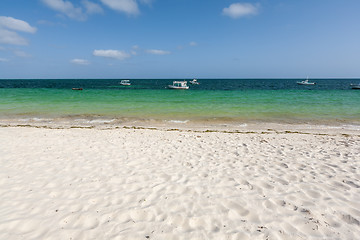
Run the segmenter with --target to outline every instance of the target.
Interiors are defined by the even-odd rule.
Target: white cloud
[[[31,26],[26,22],[25,21],[13,18],[12,17],[0,16],[0,43],[18,45],[27,45],[28,41],[17,33],[16,31],[19,31],[29,33],[34,33],[38,30],[36,28]]]
[[[87,0],[83,0],[82,3],[83,4],[85,8],[87,13],[90,14],[103,13],[103,10],[100,5],[97,4],[89,1]]]
[[[24,38],[19,35],[18,33],[4,29],[0,28],[0,43],[6,44],[21,45],[28,45],[28,41]]]
[[[91,63],[87,60],[83,59],[72,59],[70,62],[74,64],[83,65],[88,65]]]
[[[19,50],[16,50],[13,52],[16,56],[25,58],[30,57],[31,57],[31,55],[23,51]]]
[[[62,0],[42,0],[42,2],[50,8],[63,14],[67,16],[72,19],[83,21],[86,20],[87,17],[85,13],[83,13],[83,9],[80,7],[75,7],[70,1]]]
[[[171,53],[172,52],[161,50],[154,49],[150,49],[145,51],[148,52],[146,53],[157,55],[166,55]]]
[[[26,32],[30,33],[34,33],[38,30],[34,27],[30,26],[27,22],[17,19],[11,17],[1,16],[0,17],[0,27],[6,28],[12,30]]]
[[[94,50],[93,53],[94,56],[97,56],[111,58],[122,60],[123,60],[130,57],[131,55],[123,51],[115,50]]]
[[[95,3],[88,0],[82,0],[81,2],[82,6],[77,6],[75,7],[72,3],[72,2],[65,0],[41,0],[42,2],[50,8],[65,15],[70,18],[75,20],[84,21],[87,19],[87,15],[92,14],[104,13],[103,12],[103,10],[100,5]]]
[[[4,58],[0,58],[0,62],[8,62],[9,60]]]
[[[138,53],[136,52],[140,49],[138,45],[134,45],[133,47],[132,45],[132,50],[129,52],[133,55],[137,55]]]
[[[189,46],[195,46],[199,45],[195,42],[193,41],[189,43]]]
[[[112,9],[117,11],[124,12],[131,15],[135,15],[139,14],[139,9],[136,0],[101,0],[102,3]]]
[[[237,18],[246,16],[251,15],[256,15],[258,12],[259,5],[257,3],[256,5],[248,3],[232,3],[228,8],[224,8],[222,12],[223,14],[232,18]]]

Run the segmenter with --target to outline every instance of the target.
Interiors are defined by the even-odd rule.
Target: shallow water
[[[192,121],[235,122],[262,121],[295,123],[324,122],[347,124],[360,124],[360,91],[350,89],[350,83],[356,83],[360,80],[338,79],[315,79],[316,85],[312,86],[302,86],[295,83],[301,79],[198,79],[201,85],[190,85],[190,90],[172,90],[165,88],[174,80],[136,79],[131,79],[132,86],[119,86],[120,79],[65,79],[35,80],[0,80],[0,118],[5,119],[24,119],[28,118],[51,119],[59,118],[72,120],[77,119],[86,119],[90,121],[98,119],[128,119],[146,121],[152,120],[169,121]],[[73,91],[73,87],[85,89],[82,91]]]

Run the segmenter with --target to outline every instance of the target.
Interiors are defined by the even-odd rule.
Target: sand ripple
[[[359,135],[280,133],[242,133],[200,132],[118,129],[106,130],[82,129],[0,128],[1,133],[0,162],[0,239],[360,239],[360,196]]]

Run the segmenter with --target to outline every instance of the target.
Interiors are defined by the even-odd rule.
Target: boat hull
[[[175,89],[184,90],[189,89],[189,86],[185,87],[180,87],[169,85],[168,84],[168,88],[171,89]]]
[[[316,85],[316,83],[299,83],[299,82],[296,84],[301,85]]]

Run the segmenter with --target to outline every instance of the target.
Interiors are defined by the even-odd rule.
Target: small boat
[[[168,85],[168,88],[171,89],[189,89],[189,86],[187,86],[187,81],[173,81],[173,84],[172,85]]]
[[[120,85],[126,86],[130,86],[131,85],[130,80],[121,80]]]
[[[83,88],[72,88],[72,90],[83,90]]]
[[[200,83],[196,80],[198,79],[194,79],[188,82],[192,83],[191,84],[195,85],[199,85]]]
[[[296,83],[299,85],[316,85],[316,83],[314,82],[309,82],[308,77],[307,79]]]
[[[360,83],[358,84],[350,84],[350,87],[353,89],[360,89]]]

